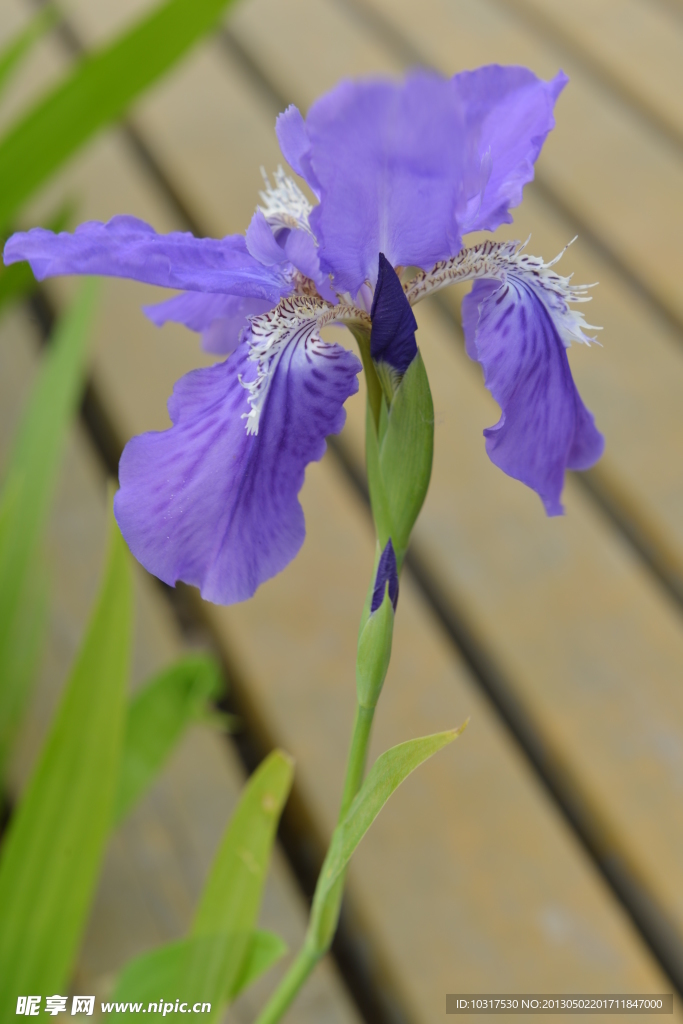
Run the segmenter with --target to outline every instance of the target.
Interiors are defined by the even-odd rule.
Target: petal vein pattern
[[[448,284],[475,278],[473,289],[461,304],[467,353],[483,367],[485,384],[501,408],[500,421],[484,431],[487,453],[497,467],[538,492],[549,516],[562,514],[561,494],[566,469],[587,469],[600,458],[605,444],[573,381],[566,351],[573,341],[591,344],[583,314],[571,308],[569,303],[589,301],[588,285],[573,285],[570,277],[562,277],[552,269],[563,253],[550,262],[526,254],[518,242],[486,242],[420,273],[404,288],[411,305]]]
[[[257,364],[257,373],[253,380],[241,381],[248,394],[248,400],[251,407],[248,413],[242,414],[247,421],[246,428],[248,434],[257,434],[262,411],[281,358],[290,346],[302,345],[308,359],[329,358],[336,350],[345,351],[338,346],[325,343],[318,333],[324,326],[334,322],[358,325],[369,331],[371,322],[367,313],[348,305],[333,306],[319,299],[302,295],[285,298],[273,309],[261,315],[251,317],[250,359]]]
[[[586,293],[596,284],[573,284],[570,276],[564,278],[552,269],[565,253],[571,242],[552,260],[546,264],[542,258],[525,253],[529,238],[522,244],[518,241],[493,242],[488,240],[471,248],[465,248],[450,259],[437,262],[431,270],[419,272],[405,287],[406,295],[411,305],[440,289],[454,283],[477,279],[505,281],[508,275],[518,278],[535,291],[548,310],[565,347],[569,347],[573,341],[590,345],[595,339],[586,334],[584,330],[602,330],[598,326],[587,324],[582,312],[572,309],[569,304],[589,302],[592,297]]]
[[[326,449],[326,437],[341,430],[345,420],[344,401],[358,390],[359,360],[343,347],[312,340],[317,322],[312,313],[297,320],[294,330],[278,335],[276,359],[268,359],[269,377],[265,393],[260,393],[258,433],[245,431],[243,419],[249,416],[250,389],[259,372],[247,337],[226,361],[189,373],[177,383],[168,408],[174,426],[166,431],[141,435],[127,444],[120,465],[121,488],[114,503],[117,520],[133,554],[148,570],[172,586],[180,579],[199,588],[204,599],[225,605],[250,598],[261,583],[280,572],[295,557],[305,538],[304,514],[297,497],[309,462],[320,460]]]

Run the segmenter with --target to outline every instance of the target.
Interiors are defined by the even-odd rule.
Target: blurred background
[[[410,778],[387,806],[353,860],[339,940],[287,1021],[426,1024],[442,1017],[446,992],[683,992],[683,256],[683,0],[331,0],[241,0],[229,8],[224,22],[136,104],[125,121],[90,141],[21,213],[22,227],[46,222],[61,204],[71,203],[74,222],[132,213],[163,231],[181,229],[212,237],[245,230],[257,202],[262,175],[282,162],[274,131],[275,115],[293,101],[303,110],[342,78],[428,65],[447,75],[485,63],[524,64],[546,79],[563,68],[571,77],[523,204],[499,237],[530,239],[529,251],[550,260],[577,234],[558,270],[599,283],[586,319],[603,327],[598,346],[570,350],[578,387],[607,439],[606,456],[592,472],[567,478],[565,518],[547,520],[538,497],[488,463],[481,431],[500,415],[463,348],[456,289],[418,306],[419,342],[431,381],[437,418],[434,474],[402,583],[392,664],[376,720],[373,754],[406,738],[472,720],[460,741]],[[302,939],[308,897],[335,817],[353,712],[356,630],[375,550],[362,470],[363,394],[349,401],[347,426],[320,464],[309,467],[302,497],[309,535],[299,558],[246,604],[228,609],[202,604],[185,588],[172,593],[138,572],[135,678],[164,666],[184,648],[206,647],[220,655],[229,682],[228,709],[241,718],[240,732],[226,738],[202,725],[191,730],[149,795],[112,839],[74,983],[75,989],[105,995],[124,961],[184,932],[225,821],[246,776],[267,751],[281,745],[296,758],[295,782],[262,916],[295,950]],[[101,290],[86,400],[72,435],[50,524],[46,555],[52,576],[50,628],[38,687],[11,765],[10,791],[19,794],[44,736],[95,595],[103,557],[107,476],[114,475],[121,447],[132,434],[169,425],[165,403],[178,376],[209,361],[192,333],[171,325],[157,331],[139,310],[161,292],[127,282],[105,281]],[[81,51],[103,45],[151,6],[146,0],[60,0],[63,20],[35,46],[2,100],[0,130],[63,75]],[[0,457],[6,454],[47,333],[75,287],[62,279],[3,312],[0,322]],[[9,40],[36,12],[29,0],[0,0],[0,39]],[[278,978],[277,968],[231,1008],[227,1020],[248,1023]]]

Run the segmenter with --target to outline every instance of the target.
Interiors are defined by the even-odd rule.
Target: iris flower
[[[569,303],[587,301],[587,293],[515,243],[490,241],[464,249],[463,235],[509,223],[553,120],[553,105],[567,80],[562,72],[547,83],[522,67],[487,66],[449,79],[418,70],[399,82],[378,79],[343,82],[314,103],[306,118],[292,105],[277,120],[276,131],[284,158],[318,201],[312,206],[300,186],[280,168],[266,187],[246,234],[210,240],[178,232],[162,235],[132,216],[82,224],[73,234],[55,234],[39,228],[12,237],[5,246],[5,263],[27,259],[38,279],[61,274],[108,274],[181,290],[180,294],[144,311],[155,324],[177,321],[202,334],[204,349],[229,358],[188,374],[176,384],[168,406],[173,427],[132,438],[123,452],[114,513],[134,556],[151,572],[172,586],[178,579],[199,587],[204,598],[224,605],[243,600],[291,561],[303,543],[306,524],[298,498],[307,464],[323,457],[327,436],[343,429],[345,400],[358,390],[359,359],[344,347],[321,340],[320,329],[331,323],[346,325],[369,350],[389,398],[416,353],[414,303],[454,281],[475,281],[462,306],[467,352],[483,366],[485,383],[502,410],[498,423],[485,431],[487,453],[496,466],[538,492],[549,515],[559,514],[565,468],[586,469],[600,457],[604,443],[572,380],[566,350],[572,341],[588,343],[585,320]]]

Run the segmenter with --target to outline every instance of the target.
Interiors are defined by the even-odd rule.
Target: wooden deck
[[[374,752],[413,735],[472,720],[460,741],[410,779],[383,812],[351,865],[342,972],[327,962],[287,1021],[359,1023],[363,1018],[347,987],[354,983],[378,1009],[372,1020],[428,1024],[442,1017],[447,991],[683,992],[683,41],[682,0],[348,0],[241,0],[222,28],[137,107],[128,125],[96,139],[35,204],[35,220],[61,196],[77,197],[79,220],[134,213],[163,230],[186,228],[213,235],[244,230],[258,199],[260,167],[280,163],[273,118],[290,101],[304,108],[345,74],[394,73],[419,62],[447,73],[493,61],[525,64],[547,78],[563,67],[571,77],[531,186],[504,237],[532,237],[531,249],[549,259],[579,233],[562,265],[580,281],[601,281],[588,319],[603,326],[602,346],[569,353],[577,383],[608,439],[605,457],[591,473],[568,479],[564,519],[546,520],[537,497],[488,463],[481,433],[499,414],[463,348],[456,291],[418,309],[419,333],[437,412],[435,467],[401,591],[393,660],[378,714]],[[321,463],[310,468],[302,494],[309,534],[299,559],[247,604],[226,609],[189,602],[184,617],[141,572],[136,680],[191,642],[212,642],[230,668],[232,692],[256,751],[279,743],[297,758],[297,782],[285,845],[300,874],[315,861],[333,826],[351,718],[356,630],[372,559],[373,537],[362,485],[363,394],[348,402],[348,426]],[[113,842],[79,969],[79,983],[103,993],[128,956],[181,933],[245,771],[231,744],[197,728],[152,793]],[[104,500],[103,433],[88,438],[87,424],[76,431],[50,535],[50,554],[58,582],[41,688],[14,768],[20,787],[80,634],[100,566]],[[167,424],[166,399],[180,374],[209,361],[182,328],[154,329],[138,310],[155,290],[113,280],[103,286],[92,378],[100,413],[118,441]],[[36,325],[23,310],[0,322],[1,455],[36,361]],[[147,0],[60,0],[73,36],[87,48],[106,38],[148,5]],[[303,896],[284,855],[279,855],[263,918],[297,948],[305,920]],[[33,55],[0,122],[55,78],[73,57],[73,48],[56,32]],[[0,35],[9,35],[31,12],[28,0],[1,0]],[[231,1021],[250,1021],[275,972],[228,1014]],[[57,281],[47,292],[58,309],[72,291],[72,281]]]

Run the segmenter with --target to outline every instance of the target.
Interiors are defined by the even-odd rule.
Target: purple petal
[[[281,265],[287,261],[286,254],[276,238],[261,209],[257,208],[247,229],[245,238],[247,247],[251,255],[265,266]]]
[[[304,124],[310,145],[309,161],[320,188],[320,202],[309,218],[320,245],[322,270],[334,274],[336,287],[355,295],[365,280],[376,281],[378,252],[383,252],[392,265],[416,265],[426,268],[458,251],[461,242],[457,215],[473,194],[479,196],[481,182],[468,180],[467,170],[477,163],[467,137],[460,100],[449,81],[429,72],[414,72],[400,85],[386,80],[344,82],[314,103]],[[298,154],[302,164],[301,125],[297,125]]]
[[[122,277],[166,287],[208,292],[220,292],[266,299],[275,304],[283,293],[282,276],[278,269],[265,267],[250,255],[243,237],[236,234],[223,239],[197,238],[188,233],[176,232],[159,236],[149,225],[133,217],[119,216],[106,223],[88,222],[79,226],[74,233],[56,234],[41,228],[13,235],[5,245],[4,258],[6,265],[28,259],[38,280],[61,274],[88,274]]]
[[[243,415],[249,412],[248,393],[238,379],[253,380],[256,372],[246,341],[227,361],[189,373],[177,383],[168,407],[174,426],[166,431],[138,436],[125,447],[120,466],[121,488],[114,501],[117,520],[134,556],[151,572],[172,586],[180,579],[200,588],[203,598],[226,605],[249,598],[261,583],[281,571],[297,554],[305,535],[304,517],[297,495],[303,483],[306,464],[321,458],[326,448],[325,436],[341,431],[345,418],[343,402],[358,389],[359,361],[343,347],[289,343],[281,354],[261,413],[258,434],[247,434]]]
[[[463,322],[470,354],[474,351],[484,370],[485,384],[501,408],[501,418],[495,426],[484,430],[487,452],[492,461],[506,473],[535,490],[542,500],[549,516],[563,513],[561,501],[565,469],[587,469],[599,459],[604,447],[604,439],[595,426],[592,414],[584,406],[572,378],[566,351],[547,307],[532,286],[510,274],[504,284],[476,280],[472,291],[463,301]]]
[[[276,119],[276,132],[279,144],[283,155],[296,174],[303,178],[316,195],[320,197],[320,185],[311,166],[310,159],[310,143],[304,119],[296,106],[291,105]]]
[[[476,140],[477,156],[487,178],[480,196],[470,204],[471,208],[462,225],[462,231],[494,230],[502,223],[509,223],[513,220],[508,211],[521,202],[523,186],[534,177],[534,165],[548,133],[554,127],[553,106],[569,78],[561,71],[549,82],[542,81],[526,68],[491,65],[456,75],[451,81],[464,109],[468,133]]]
[[[266,312],[272,305],[268,300],[215,293],[187,292],[156,304],[143,307],[143,311],[156,326],[161,326],[167,322],[181,323],[202,335],[202,346],[205,351],[221,355],[228,355],[237,347],[242,330],[248,326],[248,317]]]
[[[371,357],[376,362],[386,362],[401,375],[405,372],[417,353],[415,334],[417,323],[400,281],[394,269],[384,255],[380,252],[378,277],[371,310]]]
[[[385,592],[388,584],[389,596],[395,612],[397,606],[399,586],[396,557],[391,539],[390,537],[380,557],[377,571],[370,610],[372,614],[380,607],[384,599]]]

